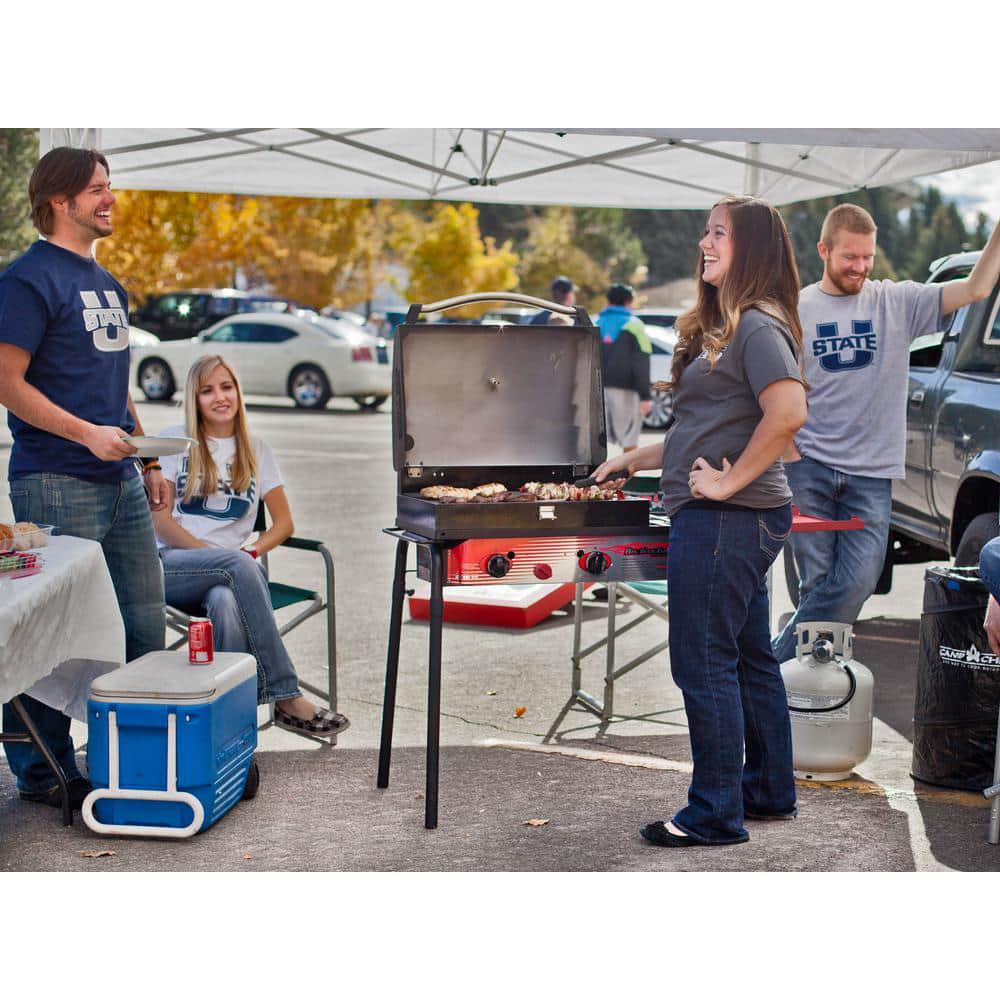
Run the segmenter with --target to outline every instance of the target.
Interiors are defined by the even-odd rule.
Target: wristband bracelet
[[[153,461],[145,464],[142,469],[143,474],[153,471],[158,470],[162,470],[162,466],[157,462]]]

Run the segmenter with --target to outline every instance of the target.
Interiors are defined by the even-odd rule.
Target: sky
[[[947,198],[956,202],[966,224],[970,228],[975,225],[977,211],[983,211],[994,224],[1000,217],[1000,160],[990,163],[923,177],[915,178],[916,182],[922,186],[931,185],[938,187]]]

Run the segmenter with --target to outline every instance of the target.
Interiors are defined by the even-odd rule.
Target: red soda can
[[[191,617],[189,627],[189,659],[191,663],[212,663],[214,655],[212,621],[208,618],[200,617]]]

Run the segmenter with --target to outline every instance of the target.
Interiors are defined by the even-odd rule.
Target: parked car
[[[911,344],[905,463],[906,479],[893,481],[890,542],[879,593],[889,591],[893,564],[953,558],[957,565],[977,565],[981,547],[1000,531],[1000,285],[987,299],[964,307],[945,319],[942,330],[918,338]],[[939,259],[932,264],[929,282],[943,282],[968,275],[980,252],[966,252]]]
[[[362,409],[376,410],[391,394],[390,350],[386,342],[347,322],[316,315],[305,317],[276,313],[253,313],[228,317],[192,339],[159,343],[132,353],[133,380],[149,400],[166,401],[182,388],[190,365],[202,355],[219,353],[237,369],[245,392],[252,395],[290,396],[299,408],[321,410],[332,396],[352,398]]]
[[[673,352],[678,338],[675,329],[650,324],[646,326],[646,332],[652,347],[652,355],[650,361],[650,372],[651,382],[667,381],[670,376]],[[666,391],[653,389],[651,393],[651,410],[644,418],[643,427],[650,430],[661,430],[666,427],[672,413],[672,394]]]
[[[286,312],[291,304],[284,299],[252,294],[234,289],[191,289],[172,292],[151,297],[143,306],[132,313],[129,321],[166,341],[190,338],[225,317],[240,313],[265,311]]]
[[[540,310],[536,308],[510,306],[491,309],[482,315],[480,322],[485,325],[516,324],[527,324]]]
[[[662,327],[671,328],[675,325],[676,320],[683,310],[677,309],[647,308],[633,310],[634,314],[640,318],[646,326]]]
[[[160,343],[160,339],[152,333],[135,326],[129,326],[129,344],[130,356],[136,354],[134,352],[152,347]]]

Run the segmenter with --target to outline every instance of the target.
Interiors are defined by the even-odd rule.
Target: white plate
[[[132,435],[123,439],[138,449],[137,457],[156,457],[173,455],[185,452],[191,444],[195,443],[194,439],[187,437],[171,437],[147,435],[143,436]]]

